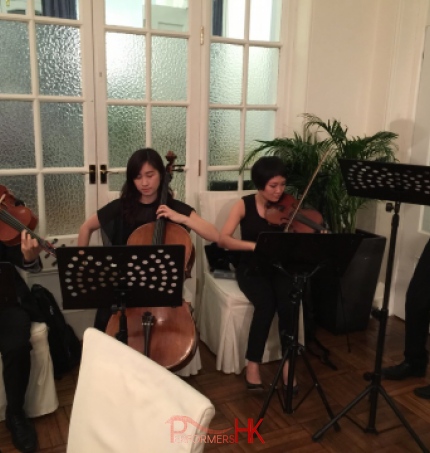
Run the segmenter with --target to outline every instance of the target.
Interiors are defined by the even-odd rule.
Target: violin
[[[9,246],[14,246],[20,244],[21,240],[21,232],[24,230],[28,232],[32,238],[36,239],[44,251],[53,256],[56,257],[55,249],[51,243],[43,239],[33,231],[36,227],[38,223],[38,218],[34,215],[32,211],[16,199],[8,190],[5,186],[0,185],[0,241]]]
[[[125,313],[127,317],[128,345],[134,349],[144,354],[159,364],[172,371],[181,368],[191,360],[197,349],[198,339],[197,331],[189,302],[183,301],[181,307],[161,307],[127,308]],[[185,246],[185,274],[191,270],[194,258],[194,248],[190,236],[185,228],[177,224],[167,221],[162,217],[155,221],[138,227],[128,238],[127,245],[136,245],[179,244]],[[167,156],[168,163],[161,193],[160,204],[166,204],[168,196],[175,155],[170,151]],[[111,316],[105,332],[114,337],[119,330],[121,314],[117,313]]]
[[[326,232],[327,228],[323,224],[323,216],[316,210],[307,208],[307,209],[300,208],[298,200],[290,194],[284,193],[277,203],[268,203],[266,206],[266,219],[270,224],[283,226],[285,232],[304,233]]]

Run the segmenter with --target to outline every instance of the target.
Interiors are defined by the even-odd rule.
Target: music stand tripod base
[[[319,440],[328,429],[364,398],[369,394],[370,398],[370,405],[368,427],[362,428],[364,432],[377,433],[375,424],[377,409],[378,397],[380,393],[422,451],[428,453],[428,450],[381,384],[382,377],[381,372],[387,322],[388,318],[388,308],[393,270],[395,250],[399,220],[400,202],[406,202],[412,204],[430,205],[430,167],[424,166],[343,159],[339,159],[340,164],[347,191],[349,195],[382,200],[395,201],[394,206],[387,204],[387,210],[393,211],[385,281],[385,287],[382,307],[379,318],[380,325],[378,335],[374,370],[371,374],[371,384],[343,409],[335,418],[313,435],[313,440]]]
[[[324,265],[336,263],[340,276],[344,272],[361,241],[361,237],[349,234],[338,235],[289,233],[264,232],[259,235],[255,251],[259,260],[263,262],[265,266],[272,266],[275,272],[280,272],[293,281],[293,289],[289,295],[292,308],[293,330],[292,334],[289,338],[289,344],[283,355],[281,362],[278,368],[266,399],[257,420],[263,419],[283,371],[284,364],[289,360],[288,380],[285,401],[282,405],[285,412],[290,414],[301,405],[312,389],[316,388],[330,418],[334,419],[334,415],[315,373],[312,368],[306,355],[304,346],[299,344],[298,340],[300,309],[307,280]],[[295,362],[298,355],[302,356],[307,369],[314,384],[297,405],[296,409],[292,407],[294,372],[295,368]],[[336,429],[340,428],[335,424]]]

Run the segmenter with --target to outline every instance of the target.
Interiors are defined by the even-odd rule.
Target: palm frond
[[[274,155],[280,157],[286,165],[288,174],[287,190],[298,198],[303,194],[315,172],[316,168],[321,164],[320,168],[308,192],[306,202],[320,211],[328,222],[332,232],[353,232],[355,228],[355,223],[358,210],[370,202],[369,199],[349,196],[346,190],[339,164],[338,158],[392,162],[396,161],[395,154],[398,146],[393,142],[397,139],[397,134],[387,131],[380,131],[370,136],[358,137],[347,137],[348,128],[335,119],[324,121],[316,115],[306,113],[302,115],[304,119],[304,132],[303,137],[295,131],[292,137],[275,138],[274,140],[256,140],[258,146],[248,153],[241,166],[240,171],[242,171],[263,155]]]

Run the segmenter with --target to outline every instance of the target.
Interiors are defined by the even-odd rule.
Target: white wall
[[[290,44],[288,64],[289,85],[286,91],[286,118],[282,126],[281,135],[290,135],[293,129],[300,131],[302,122],[298,115],[305,112],[318,115],[323,119],[336,118],[349,128],[351,135],[369,135],[381,130],[388,130],[399,134],[398,142],[399,147],[398,158],[401,162],[409,162],[425,29],[426,23],[430,23],[429,0],[292,0],[290,7],[291,23],[287,34]],[[389,237],[391,229],[391,215],[385,212],[385,203],[380,203],[359,217],[359,226]],[[381,282],[385,275],[385,262],[381,274]]]

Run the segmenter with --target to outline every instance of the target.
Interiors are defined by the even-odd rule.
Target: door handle
[[[83,175],[88,174],[89,176],[89,184],[96,184],[96,165],[89,165],[88,170],[87,172],[82,172]]]
[[[101,164],[100,167],[100,183],[102,184],[106,184],[107,182],[107,176],[109,173],[114,174],[119,174],[119,172],[117,171],[112,171],[107,169],[107,165],[105,164]]]

